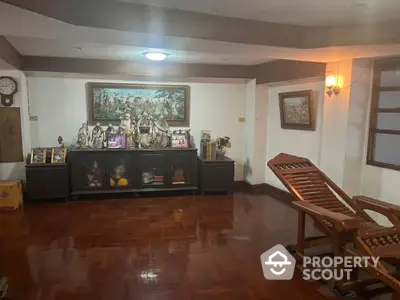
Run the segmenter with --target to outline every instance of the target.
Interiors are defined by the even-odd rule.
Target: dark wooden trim
[[[22,57],[21,55],[14,47],[4,36],[0,36],[0,58],[13,67],[19,70],[21,67],[21,63]]]
[[[379,167],[395,170],[400,170],[400,166],[391,164],[378,162],[373,160],[367,160],[367,165],[369,165]]]
[[[129,89],[135,88],[140,89],[183,89],[185,94],[185,120],[166,120],[170,126],[181,127],[190,127],[190,86],[186,85],[176,85],[144,84],[130,84],[110,83],[106,83],[88,82],[87,87],[88,91],[87,106],[88,121],[90,125],[94,125],[98,122],[108,122],[114,124],[119,124],[120,120],[102,121],[94,120],[93,115],[93,88],[106,88]]]
[[[400,113],[400,107],[398,108],[378,108],[375,110],[379,113]],[[400,105],[400,102],[399,103]]]
[[[309,78],[314,78],[318,77],[325,78],[326,64],[324,63],[319,63],[299,61],[289,60],[276,60],[257,66],[256,69],[256,74],[257,84],[261,84],[279,82]]]
[[[266,194],[276,199],[284,202],[288,204],[292,204],[291,203],[296,200],[294,198],[289,192],[271,185],[266,183],[251,185],[250,183],[243,181],[235,181],[234,183],[234,187],[235,191],[244,191],[259,194]]]
[[[215,78],[252,79],[256,78],[257,84],[280,82],[301,79],[320,77],[325,78],[325,63],[315,63],[285,60],[280,60],[272,61],[262,65],[253,66],[233,65],[184,64],[180,63],[154,62],[143,63],[130,61],[91,59],[26,56],[22,58],[22,71],[34,71],[91,74],[109,74],[145,76],[156,80],[167,80],[173,78]]]
[[[314,114],[314,110],[313,95],[312,90],[304,90],[302,91],[297,91],[291,92],[279,93],[279,102],[280,112],[281,128],[286,129],[300,130],[313,131],[315,130]],[[285,121],[285,103],[284,103],[287,98],[296,98],[299,97],[306,97],[307,99],[310,117],[310,124],[290,124]]]
[[[400,87],[381,87],[381,71],[396,70],[398,64],[400,64],[400,60],[397,56],[393,58],[379,59],[374,61],[373,80],[370,112],[369,133],[367,151],[367,159],[366,164],[369,165],[385,168],[396,170],[400,170],[400,165],[396,165],[375,161],[376,135],[381,134],[400,135],[400,130],[377,129],[378,113],[400,113],[400,108],[379,108],[379,99],[381,91],[400,91]]]
[[[255,67],[251,66],[233,65],[219,65],[197,64],[170,63],[166,62],[148,62],[144,63],[131,61],[93,59],[69,58],[51,57],[46,57],[24,56],[22,63],[22,71],[29,71],[58,72],[72,73],[95,74],[106,74],[133,75],[144,76],[166,80],[170,78],[194,78],[198,77],[211,78],[235,78],[250,79],[254,78],[254,71]]]
[[[385,134],[396,135],[400,135],[400,130],[396,130],[380,129],[376,129],[372,128],[370,129],[373,133],[378,134],[376,133]]]
[[[380,87],[379,90],[380,92],[391,91],[400,91],[400,86],[392,86],[390,87]]]

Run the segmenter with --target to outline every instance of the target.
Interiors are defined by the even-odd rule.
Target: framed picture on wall
[[[129,113],[132,120],[138,121],[142,115],[157,116],[157,118],[161,118],[167,122],[169,126],[190,126],[190,86],[172,85],[143,85],[126,84],[104,83],[88,83],[88,116],[89,124],[94,126],[97,122],[106,123],[119,124],[121,112]]]
[[[315,126],[314,105],[312,96],[313,94],[312,90],[303,90],[305,91],[288,92],[279,94],[280,120],[281,118],[281,128],[286,129],[315,131]]]

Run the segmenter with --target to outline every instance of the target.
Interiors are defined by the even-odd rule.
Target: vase
[[[224,150],[217,150],[216,153],[216,159],[219,160],[223,160],[225,156],[226,150],[222,149]]]

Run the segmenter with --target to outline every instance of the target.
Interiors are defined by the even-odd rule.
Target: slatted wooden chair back
[[[335,193],[341,197],[351,208],[352,206],[351,199],[334,183],[308,159],[287,154],[282,153],[277,156],[268,162],[268,166],[297,200],[310,202],[318,206],[334,212],[339,212],[348,215],[354,215],[354,212],[339,200]]]

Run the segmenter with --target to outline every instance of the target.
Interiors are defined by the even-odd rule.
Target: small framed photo
[[[304,130],[313,131],[315,130],[315,120],[312,94],[312,90],[305,90],[301,91],[282,93],[279,94],[280,113],[281,121],[281,128],[286,129]]]
[[[53,148],[52,150],[51,163],[54,164],[65,164],[66,160],[67,148]]]
[[[172,147],[175,148],[189,148],[189,143],[188,136],[187,132],[177,131],[176,131],[172,133],[171,144]]]
[[[108,145],[107,145],[109,149],[125,149],[126,147],[126,135],[124,134],[110,134],[108,140]]]
[[[46,162],[46,155],[47,149],[45,148],[33,148],[31,151],[31,156],[30,163],[33,164],[45,164]]]

